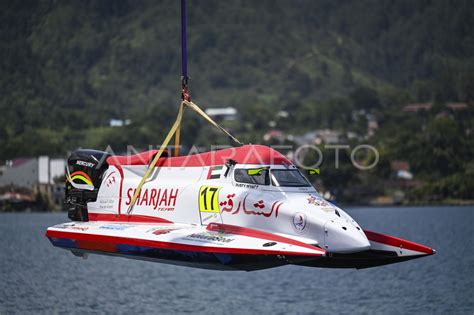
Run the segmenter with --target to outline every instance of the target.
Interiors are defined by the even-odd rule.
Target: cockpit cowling
[[[360,226],[344,211],[314,194],[306,194],[297,193],[293,194],[288,194],[288,201],[279,210],[283,221],[287,221],[291,226],[294,235],[307,240],[306,242],[315,244],[329,252],[340,253],[352,253],[366,250],[370,248],[370,244],[366,236]],[[321,201],[319,205],[306,202],[309,198],[310,202],[316,198]]]
[[[259,203],[265,199],[276,206],[270,209],[276,211],[275,217],[279,219],[271,224],[263,221],[263,217],[271,216],[269,211],[265,213],[263,209],[245,209],[246,213],[258,216],[244,222],[256,228],[262,228],[273,232],[293,235],[310,244],[316,244],[329,252],[340,253],[351,253],[365,250],[370,248],[370,244],[366,236],[358,224],[344,211],[323,198],[299,171],[296,167],[279,165],[265,166],[245,166],[237,165],[233,172],[234,186],[238,186],[241,183],[254,185],[257,190],[247,191],[243,204],[250,208],[254,205],[259,208]],[[280,206],[276,200],[282,201]],[[265,191],[264,195],[258,191]]]

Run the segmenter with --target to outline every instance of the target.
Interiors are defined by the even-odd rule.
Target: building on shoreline
[[[59,158],[51,158],[47,156],[42,156],[35,158],[19,158],[7,161],[0,167],[0,211],[12,210],[16,209],[15,205],[20,204],[30,209],[40,207],[46,204],[55,208],[59,208],[62,204],[64,193],[65,159]]]

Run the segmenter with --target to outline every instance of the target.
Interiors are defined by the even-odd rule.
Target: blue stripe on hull
[[[282,256],[272,255],[231,254],[215,253],[193,251],[175,250],[123,244],[117,244],[115,247],[116,251],[110,252],[81,248],[75,240],[64,238],[55,238],[51,237],[50,240],[53,245],[62,248],[108,255],[118,255],[129,258],[148,260],[158,260],[164,263],[182,265],[193,267],[211,269],[220,269],[227,270],[232,269],[249,271],[270,268],[285,265],[290,263],[307,261],[309,257],[291,257],[291,262]]]

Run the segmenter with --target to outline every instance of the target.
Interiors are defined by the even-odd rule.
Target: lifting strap
[[[183,103],[188,107],[193,110],[200,115],[216,128],[220,130],[236,143],[241,146],[244,144],[241,142],[231,134],[224,128],[218,124],[202,110],[199,106],[194,103],[193,102],[184,100]]]
[[[181,121],[179,121],[177,128],[175,132],[175,143],[174,152],[174,156],[179,156],[180,142],[180,137]],[[184,106],[182,102],[179,110],[184,112],[185,107]]]
[[[183,100],[180,105],[176,121],[175,122],[168,133],[164,141],[161,145],[159,150],[148,167],[140,182],[135,191],[127,212],[127,214],[131,214],[134,206],[144,184],[151,174],[155,167],[162,154],[168,145],[173,136],[178,134],[185,108],[188,107],[200,115],[205,119],[211,124],[223,132],[239,145],[243,145],[244,144],[232,135],[224,128],[218,124],[210,117],[197,105],[191,101]]]
[[[188,82],[189,79],[187,69],[187,50],[186,37],[187,39],[186,30],[186,0],[181,0],[181,59],[182,65],[181,86],[182,90],[181,93],[181,97],[182,101],[186,101],[190,102],[191,98],[189,93]],[[175,136],[175,141],[174,156],[179,156],[180,144],[180,135],[181,121],[177,128]],[[181,103],[181,108],[183,105]]]
[[[187,60],[186,35],[186,0],[181,0],[181,14],[182,64],[182,78],[181,76],[182,91],[181,95],[182,101],[180,105],[176,121],[175,122],[168,133],[158,152],[152,160],[135,191],[127,212],[127,214],[131,214],[134,206],[144,184],[151,174],[160,158],[174,135],[175,137],[175,146],[174,155],[179,156],[180,134],[180,129],[185,108],[188,107],[200,115],[212,125],[226,134],[231,139],[239,145],[244,145],[240,141],[228,132],[228,131],[218,124],[202,110],[199,106],[192,102],[189,92],[188,87]]]

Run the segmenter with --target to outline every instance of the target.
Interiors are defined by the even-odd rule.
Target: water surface
[[[398,264],[363,270],[324,269],[295,266],[288,266],[253,272],[209,271],[106,256],[92,255],[86,260],[73,256],[70,252],[53,247],[44,236],[45,227],[67,221],[66,214],[0,214],[0,313],[60,313],[65,312],[84,313],[151,313],[168,314],[172,313],[233,314],[328,314],[332,313],[343,314],[378,313],[405,314],[435,313],[474,314],[474,284],[473,221],[474,207],[409,207],[403,208],[356,208],[347,210],[364,228],[406,238],[432,247],[439,251],[436,255]]]

